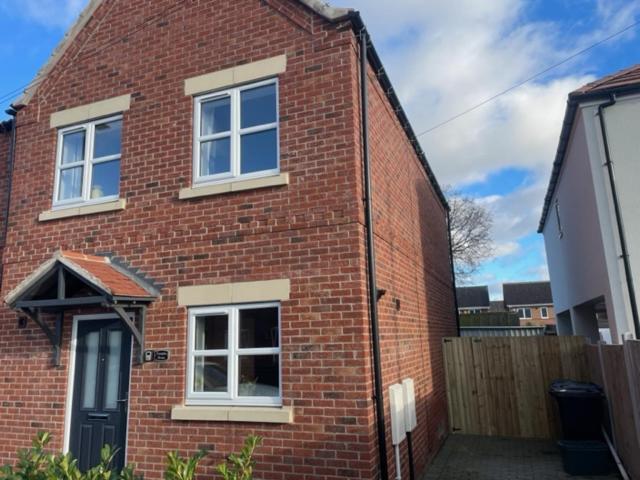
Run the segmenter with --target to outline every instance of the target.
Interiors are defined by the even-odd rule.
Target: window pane
[[[279,346],[278,325],[278,308],[274,307],[269,308],[253,309],[243,309],[239,311],[240,319],[240,348],[276,348]]]
[[[195,350],[223,350],[228,348],[228,316],[225,314],[217,314],[215,315],[200,316],[196,318],[195,345]]]
[[[257,133],[243,135],[241,141],[241,174],[277,169],[277,130],[273,129]]]
[[[67,200],[81,197],[82,193],[83,167],[76,167],[72,168],[66,169],[60,171],[60,181],[58,197],[59,200]]]
[[[122,121],[118,120],[109,123],[97,124],[95,127],[94,158],[99,158],[114,155],[119,155],[121,152],[121,141]]]
[[[195,392],[227,392],[227,357],[194,357],[194,369],[193,388]]]
[[[98,360],[99,336],[99,332],[91,332],[85,336],[85,360],[82,393],[82,408],[95,408],[96,384]]]
[[[275,355],[245,356],[241,356],[239,361],[240,365],[238,392],[239,396],[252,397],[279,397],[279,355]]]
[[[116,160],[93,165],[91,193],[91,198],[94,199],[110,196],[114,196],[119,194],[120,171],[120,160]]]
[[[200,172],[200,176],[206,176],[229,172],[230,172],[230,137],[201,143]]]
[[[119,386],[120,360],[122,344],[122,331],[116,330],[108,332],[108,341],[109,351],[107,361],[107,365],[104,400],[104,406],[108,409],[116,409],[118,405]]]
[[[62,165],[72,163],[84,161],[85,137],[85,130],[75,132],[66,134],[63,136]]]
[[[218,99],[201,103],[202,116],[201,121],[201,135],[208,135],[230,131],[230,126],[231,122],[230,117],[231,113],[229,97]]]
[[[276,85],[273,84],[246,90],[241,92],[241,128],[247,128],[255,126],[268,124],[276,122]]]

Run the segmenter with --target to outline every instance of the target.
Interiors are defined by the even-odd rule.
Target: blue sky
[[[640,0],[404,0],[332,0],[333,5],[354,7],[361,11],[417,133],[421,132],[503,90],[640,19]],[[489,284],[494,298],[499,298],[501,281],[547,279],[543,240],[535,232],[561,125],[567,94],[582,84],[640,61],[640,44],[636,28],[458,120],[419,138],[440,181],[476,198],[490,209],[494,217],[495,256],[472,278],[472,283]],[[6,94],[18,90],[31,80],[87,0],[0,0],[0,29],[4,32],[0,46],[0,102],[4,108],[10,101]]]

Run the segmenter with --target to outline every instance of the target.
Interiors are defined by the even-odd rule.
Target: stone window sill
[[[255,189],[288,185],[289,183],[289,173],[283,173],[281,174],[267,177],[230,181],[223,183],[213,184],[181,189],[179,193],[179,199],[184,200],[228,193]]]
[[[230,422],[264,423],[283,424],[289,424],[293,423],[294,416],[292,407],[240,407],[218,406],[173,406],[171,413],[171,419],[181,421],[207,421]]]
[[[124,210],[126,207],[126,199],[118,199],[118,200],[102,203],[64,208],[42,212],[39,216],[39,222],[45,222],[72,217]]]

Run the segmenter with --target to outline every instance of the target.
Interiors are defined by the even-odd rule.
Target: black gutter
[[[543,233],[559,178],[571,133],[574,123],[577,110],[580,104],[590,102],[605,100],[613,94],[620,96],[636,94],[640,93],[640,83],[635,85],[603,89],[590,93],[573,93],[569,95],[558,146],[548,187],[544,202],[542,213],[538,228],[538,233]]]
[[[13,176],[13,170],[15,158],[17,131],[17,114],[20,109],[12,107],[5,112],[14,118],[10,121],[11,127],[11,142],[9,156],[7,160],[7,178],[5,204],[4,220],[1,249],[6,247],[8,231]],[[4,262],[0,262],[0,286],[2,286],[4,278]]]
[[[381,480],[388,480],[388,467],[386,441],[386,435],[380,341],[378,311],[377,306],[378,298],[373,223],[373,210],[371,192],[371,171],[369,147],[368,89],[368,66],[367,53],[370,40],[366,31],[362,30],[359,35],[360,39],[360,70],[362,146],[364,182],[366,235],[367,266],[372,346],[374,378],[374,388],[378,442],[380,476]]]
[[[449,255],[451,275],[453,292],[454,296],[454,303],[456,323],[457,335],[459,337],[461,332],[460,328],[461,326],[460,322],[459,305],[457,291],[455,269],[453,253],[450,211],[449,209],[447,212],[447,224],[449,247]]]
[[[605,109],[616,104],[616,97],[613,93],[608,101],[598,106],[598,113],[603,142],[607,170],[614,208],[622,258],[624,266],[626,283],[628,292],[635,332],[635,337],[640,339],[640,322],[633,278],[630,262],[625,229],[620,206],[618,193],[615,178],[613,164],[611,157],[604,113]]]
[[[420,144],[418,139],[404,110],[381,60],[373,44],[370,39],[370,36],[359,12],[355,11],[351,11],[348,15],[343,18],[334,20],[334,23],[349,20],[351,24],[354,32],[358,38],[363,34],[369,39],[367,54],[367,58],[396,114],[399,121],[415,151],[422,166],[443,207],[448,210],[449,206],[446,198],[430,166],[426,155]]]

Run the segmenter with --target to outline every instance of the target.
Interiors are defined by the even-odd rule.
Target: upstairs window
[[[58,143],[56,177],[53,206],[63,206],[84,203],[96,203],[117,199],[119,195],[121,148],[122,117],[113,117],[83,124],[61,129],[58,134]]]
[[[236,178],[257,177],[279,173],[278,110],[278,85],[275,79],[196,97],[195,110],[194,183],[208,183]]]
[[[542,307],[540,311],[541,311],[541,318],[544,319],[548,319],[549,317],[548,312],[548,308],[546,307]]]
[[[527,319],[531,319],[532,317],[532,313],[531,308],[521,308],[519,309],[518,310],[519,318],[522,320]]]

